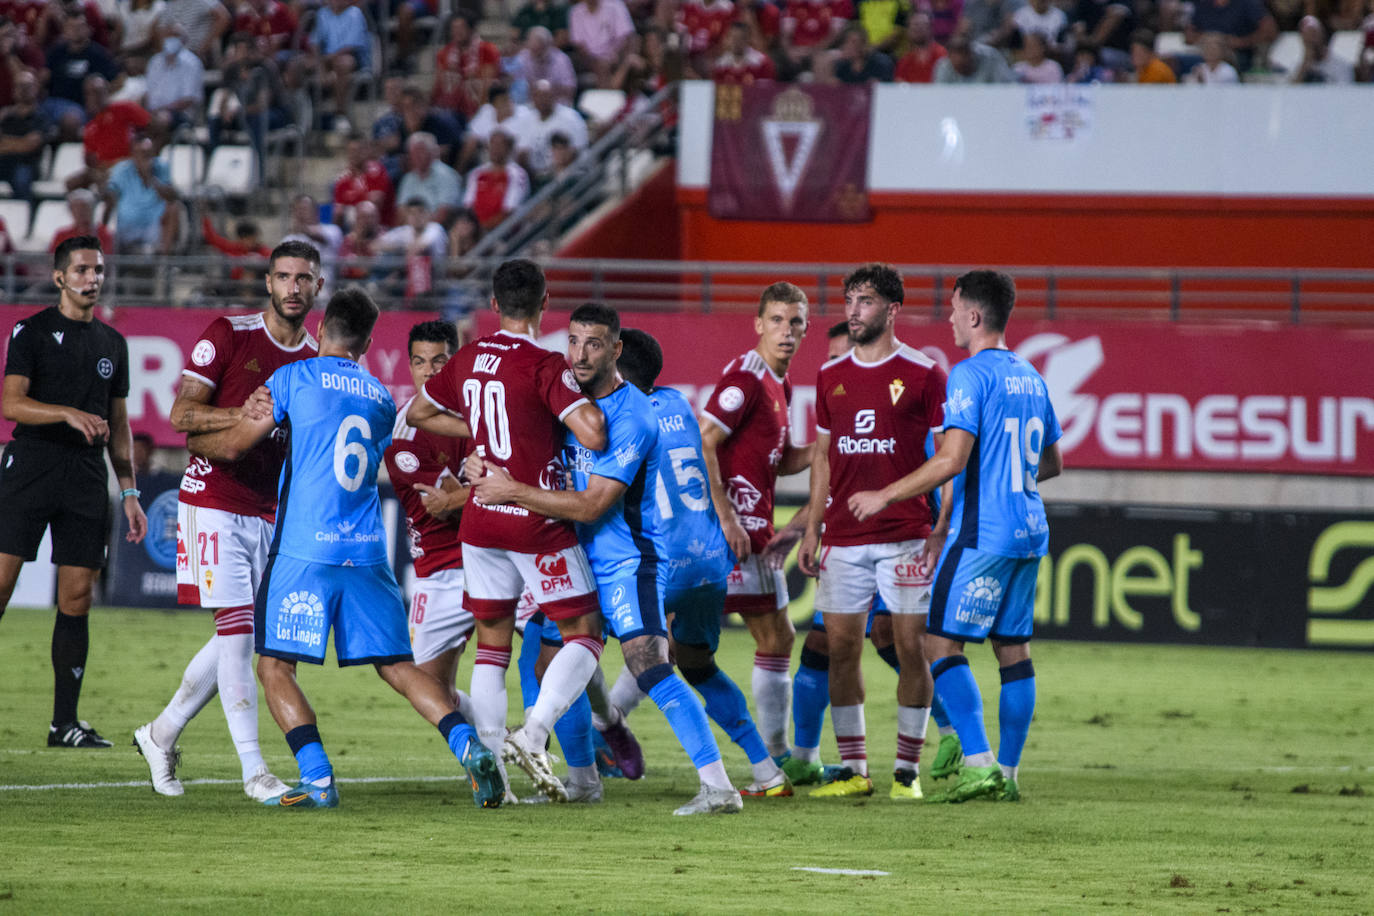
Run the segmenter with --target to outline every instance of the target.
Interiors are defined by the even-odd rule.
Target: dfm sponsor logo
[[[1190,578],[1205,565],[1203,552],[1193,548],[1188,533],[1175,533],[1169,554],[1146,545],[1130,546],[1113,560],[1100,547],[1085,543],[1074,544],[1055,556],[1042,557],[1038,572],[1034,615],[1037,625],[1070,626],[1072,586],[1086,576],[1091,588],[1091,619],[1093,628],[1103,630],[1117,626],[1136,633],[1144,629],[1146,612],[1158,608],[1160,601],[1167,599],[1168,610],[1177,628],[1187,634],[1200,631],[1202,620],[1190,605]]]
[[[1374,521],[1341,521],[1326,528],[1315,540],[1308,559],[1307,642],[1312,646],[1374,647],[1374,621],[1369,613],[1374,607]],[[1348,553],[1342,559],[1348,561],[1349,552],[1358,551],[1365,554],[1341,580],[1333,569],[1334,561],[1344,552]]]
[[[566,557],[560,554],[541,554],[536,557],[535,564],[544,577],[541,581],[541,589],[545,596],[573,588],[573,581],[568,570]]]

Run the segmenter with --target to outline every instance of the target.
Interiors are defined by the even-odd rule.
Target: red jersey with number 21
[[[487,460],[500,466],[520,482],[551,490],[564,488],[564,474],[561,456],[564,437],[563,418],[586,401],[563,357],[541,347],[530,337],[502,331],[466,344],[421,391],[436,406],[462,417],[471,429],[474,446],[483,449]],[[465,505],[460,526],[462,544],[529,554],[555,552],[578,544],[572,523],[543,517],[515,505],[483,506],[474,500]]]

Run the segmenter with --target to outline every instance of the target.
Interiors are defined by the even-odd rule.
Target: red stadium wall
[[[873,193],[874,220],[857,225],[718,220],[708,214],[704,188],[681,188],[676,192],[681,228],[681,258],[688,260],[861,262],[875,260],[912,264],[1082,265],[1099,266],[1374,268],[1374,202],[1363,200],[1197,196],[1030,195]]]
[[[558,251],[558,257],[575,258],[624,258],[658,260],[678,260],[681,256],[681,240],[676,209],[676,187],[674,163],[670,160],[658,165],[656,172],[608,215],[573,235]]]

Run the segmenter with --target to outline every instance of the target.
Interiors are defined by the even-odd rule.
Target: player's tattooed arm
[[[522,483],[512,478],[504,468],[487,461],[487,472],[473,483],[472,496],[479,504],[488,505],[513,503],[539,515],[585,523],[594,522],[607,512],[622,496],[628,487],[624,482],[594,474],[589,477],[586,491],[568,490],[552,491]]]
[[[170,423],[177,432],[192,435],[216,432],[230,428],[238,422],[242,411],[237,407],[229,408],[215,407],[209,403],[214,391],[211,386],[188,376],[183,376],[169,416]]]
[[[216,432],[188,436],[188,449],[194,454],[211,460],[235,461],[272,433],[276,426],[269,393],[261,387],[251,395],[239,412],[239,418],[233,426]]]

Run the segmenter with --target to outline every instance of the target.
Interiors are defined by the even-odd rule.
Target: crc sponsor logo
[[[275,638],[280,642],[317,649],[323,646],[325,631],[325,619],[322,601],[315,593],[303,589],[290,592],[284,597],[279,605],[278,618],[274,623]]]
[[[837,440],[836,446],[840,455],[876,454],[891,455],[896,453],[896,437],[863,437],[843,435]]]
[[[1309,573],[1307,643],[1313,646],[1374,646],[1374,619],[1369,618],[1371,593],[1374,589],[1374,521],[1344,521],[1329,526],[1316,538],[1309,556],[1308,567]],[[1348,572],[1337,573],[1336,562],[1338,557],[1348,565],[1353,550],[1364,554]]]
[[[897,581],[897,585],[904,587],[921,586],[929,585],[931,581],[931,571],[925,569],[917,559],[903,562],[899,562],[894,565],[894,575]]]
[[[573,581],[569,573],[566,556],[560,554],[539,554],[534,561],[543,577],[541,581],[541,589],[544,595],[548,596],[561,591],[570,590],[573,586]]]
[[[859,411],[855,414],[854,427],[854,433],[862,435],[872,433],[876,426],[876,410],[872,409],[864,409]]]
[[[1066,454],[1092,437],[1105,455],[1123,459],[1157,458],[1262,464],[1285,460],[1311,464],[1356,462],[1360,439],[1374,429],[1374,397],[1210,393],[1197,397],[1176,392],[1118,391],[1099,396],[1081,391],[1107,360],[1101,339],[1095,336],[1073,341],[1058,333],[1034,334],[1017,346],[1017,353],[1029,361],[1037,361],[1064,433],[1058,445]]]

